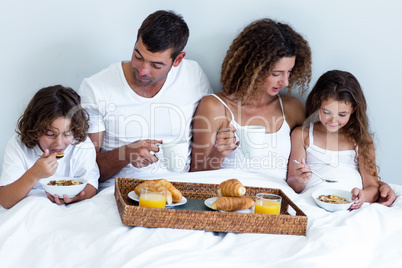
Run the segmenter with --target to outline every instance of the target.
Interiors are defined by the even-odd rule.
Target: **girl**
[[[83,191],[73,198],[68,198],[65,194],[63,197],[46,193],[48,198],[53,202],[60,204],[76,202],[92,197],[96,194],[98,185],[99,171],[95,161],[96,155],[94,147],[91,141],[87,139],[86,132],[89,126],[87,113],[80,106],[80,97],[74,90],[59,85],[43,88],[36,93],[18,122],[17,134],[12,137],[6,147],[2,172],[0,179],[0,205],[7,209],[12,207],[28,195],[31,189],[40,187],[38,180],[52,176],[76,178],[85,178],[88,182]],[[56,153],[66,153],[63,158],[56,160]]]
[[[288,25],[268,19],[261,19],[250,24],[242,31],[232,43],[222,64],[221,77],[223,92],[204,97],[197,108],[193,122],[193,141],[191,171],[210,170],[225,168],[238,168],[261,171],[279,179],[286,180],[286,172],[290,149],[290,132],[295,126],[304,124],[304,108],[302,104],[297,98],[290,96],[278,96],[281,90],[287,87],[289,93],[294,85],[298,86],[302,94],[308,87],[311,75],[311,50],[306,40]],[[238,146],[235,133],[245,126],[263,126],[263,140],[261,145],[265,146],[260,157],[247,157]]]
[[[330,179],[333,175],[340,180],[339,185],[346,185],[352,193],[352,199],[359,198],[351,207],[351,209],[360,208],[364,202],[373,202],[377,200],[379,188],[377,169],[375,158],[374,144],[369,129],[365,98],[359,83],[353,75],[343,71],[334,70],[327,72],[321,76],[307,98],[306,105],[306,116],[311,123],[307,126],[299,127],[294,130],[291,137],[292,146],[290,160],[296,159],[300,164],[289,161],[288,183],[296,192],[300,192],[307,188],[317,185],[319,179],[311,180],[312,176],[310,167],[325,177]]]

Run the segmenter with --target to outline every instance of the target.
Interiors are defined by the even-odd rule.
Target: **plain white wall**
[[[1,123],[0,142],[0,162],[2,162],[6,142],[15,132],[16,122],[34,93],[42,87],[59,83],[77,90],[83,78],[92,75],[114,62],[130,59],[138,27],[147,15],[159,9],[170,9],[182,14],[190,27],[190,38],[186,49],[187,57],[199,61],[216,92],[220,90],[220,68],[224,55],[234,37],[251,21],[264,17],[269,17],[290,24],[309,41],[313,54],[313,70],[312,87],[320,75],[329,69],[339,69],[352,72],[359,80],[364,90],[368,103],[368,112],[377,147],[377,158],[383,180],[394,183],[402,184],[398,158],[402,148],[397,137],[402,131],[400,122],[401,92],[400,77],[402,57],[402,18],[400,14],[402,5],[398,0],[373,1],[369,0],[303,0],[274,1],[270,0],[250,0],[246,1],[226,0],[172,0],[151,0],[145,1],[123,0],[110,1],[100,0],[48,0],[26,1],[18,0],[10,1],[0,0],[0,79],[2,96],[0,100]]]

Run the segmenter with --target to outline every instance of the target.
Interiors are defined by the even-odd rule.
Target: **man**
[[[163,170],[161,163],[154,153],[159,151],[158,145],[165,140],[190,140],[190,124],[195,109],[199,101],[204,96],[213,92],[208,80],[198,64],[193,61],[184,59],[186,54],[183,50],[188,40],[189,32],[187,25],[181,16],[169,11],[157,11],[146,18],[138,31],[137,38],[131,60],[113,64],[104,70],[83,81],[79,91],[82,97],[82,102],[90,116],[90,128],[88,134],[95,146],[97,153],[97,161],[100,171],[100,181],[106,180],[124,169],[129,172],[144,172],[148,173]]]

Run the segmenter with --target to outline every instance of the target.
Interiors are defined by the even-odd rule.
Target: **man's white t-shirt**
[[[150,98],[141,97],[132,90],[125,79],[121,62],[115,63],[98,73],[83,80],[79,90],[82,100],[82,105],[88,112],[90,116],[90,126],[89,133],[106,132],[101,147],[101,151],[109,151],[138,140],[149,139],[162,140],[166,142],[174,140],[191,140],[191,123],[194,112],[201,98],[213,92],[206,76],[197,62],[190,60],[183,59],[179,66],[172,67],[162,88],[154,97]],[[155,172],[159,169],[165,169],[159,162],[145,168],[137,169],[134,172]],[[130,163],[126,168],[134,168]],[[124,158],[124,152],[120,153]]]
[[[96,152],[94,146],[88,137],[85,141],[76,145],[70,144],[64,151],[65,154],[63,158],[58,159],[58,167],[54,175],[50,176],[56,178],[61,177],[78,178],[82,178],[87,180],[89,184],[93,185],[96,189],[98,188],[99,170],[96,161]],[[29,169],[33,166],[43,152],[37,144],[34,148],[29,148],[24,144],[21,141],[20,137],[16,134],[8,141],[5,151],[4,159],[0,181],[0,186],[5,186],[17,180]],[[39,182],[33,188],[42,188]]]

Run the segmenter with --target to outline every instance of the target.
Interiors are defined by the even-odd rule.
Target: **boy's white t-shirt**
[[[97,189],[98,187],[99,171],[96,161],[96,152],[94,146],[88,137],[85,141],[76,145],[71,144],[66,148],[64,157],[57,160],[58,162],[58,167],[54,175],[50,176],[55,178],[60,177],[81,178],[85,179],[93,186]],[[17,180],[30,168],[31,168],[43,152],[37,144],[34,148],[29,148],[21,142],[20,138],[16,133],[8,142],[5,151],[4,159],[0,181],[0,186],[5,186]],[[33,188],[41,188],[39,181]]]
[[[197,62],[190,60],[183,59],[179,66],[172,67],[161,90],[153,98],[145,98],[135,93],[128,84],[124,75],[121,62],[112,64],[107,68],[96,74],[83,80],[79,92],[82,101],[82,105],[88,112],[90,116],[90,127],[88,133],[106,132],[101,147],[101,151],[109,151],[128,144],[138,140],[151,139],[162,140],[166,142],[174,140],[191,140],[191,123],[194,112],[201,98],[213,92],[206,76]],[[163,166],[158,163],[136,170],[147,173],[158,170]],[[130,165],[126,166],[131,169],[135,167]],[[124,158],[124,152],[120,153]],[[157,156],[161,155],[160,151]]]

